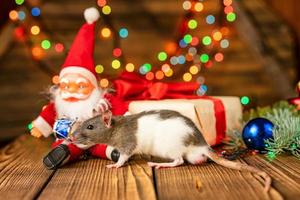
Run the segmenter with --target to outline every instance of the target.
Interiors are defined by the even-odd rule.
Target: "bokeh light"
[[[111,30],[110,29],[105,27],[105,28],[102,29],[101,32],[102,37],[107,38],[109,38],[111,35]]]
[[[108,79],[104,78],[100,80],[100,87],[105,88],[109,86],[109,82]]]
[[[39,59],[38,60],[43,58],[44,54],[44,52],[42,48],[38,47],[33,47],[32,50],[32,55],[35,59]]]
[[[19,11],[18,14],[18,19],[22,21],[26,18],[26,15],[24,11]]]
[[[18,12],[15,10],[13,10],[9,12],[9,18],[14,21],[18,19]]]
[[[184,1],[182,6],[183,6],[184,11],[185,10],[187,10],[191,9],[192,5],[190,1],[186,0],[188,1]]]
[[[147,80],[153,80],[154,78],[155,77],[153,72],[148,72],[145,77],[146,77]]]
[[[102,13],[106,15],[109,15],[111,12],[111,7],[107,5],[106,5],[102,7]]]
[[[37,7],[33,7],[31,10],[31,15],[36,17],[40,15],[41,12],[39,8]]]
[[[222,33],[219,31],[215,31],[213,34],[213,39],[217,41],[220,41],[222,38]]]
[[[250,103],[250,101],[249,97],[245,96],[243,96],[243,98],[242,96],[240,100],[242,105],[246,105]]]
[[[221,40],[220,44],[221,48],[228,48],[229,46],[229,41],[226,39],[222,39],[224,40]]]
[[[58,75],[56,75],[52,77],[52,83],[56,85],[59,84],[60,79]]]
[[[104,72],[104,68],[103,65],[99,64],[97,65],[96,65],[95,69],[96,73],[100,74]]]
[[[107,0],[98,0],[97,3],[99,7],[101,7],[105,6],[107,2],[105,1]]]
[[[121,62],[118,60],[116,59],[112,61],[111,65],[113,69],[119,69],[121,65]]]
[[[236,20],[236,14],[232,12],[230,13],[228,13],[226,17],[227,21],[232,22]]]
[[[119,36],[122,38],[127,38],[128,36],[128,30],[125,28],[121,28],[119,31]]]
[[[203,9],[204,8],[203,3],[199,2],[197,2],[196,4],[195,2],[194,9],[196,12],[201,12]]]
[[[189,68],[189,72],[194,75],[198,73],[199,72],[199,68],[195,65],[194,65]]]
[[[190,29],[194,29],[197,28],[198,23],[197,22],[195,19],[191,19],[190,21],[189,19],[188,26]]]
[[[18,5],[22,5],[24,2],[24,0],[15,0],[15,3]]]
[[[202,43],[207,46],[208,45],[210,45],[212,41],[210,36],[205,36],[204,38],[203,36]]]
[[[39,26],[35,25],[30,28],[32,29],[30,29],[32,34],[34,35],[38,35],[40,33],[40,29]]]
[[[157,58],[158,56],[158,60],[161,61],[165,61],[167,58],[167,54],[164,52],[159,52]]]
[[[113,56],[118,57],[120,57],[122,54],[122,50],[120,48],[117,48],[113,49]]]
[[[51,48],[51,42],[48,40],[46,39],[41,42],[41,47],[46,50]]]
[[[164,73],[163,72],[159,70],[159,72],[158,70],[155,74],[156,79],[159,80],[163,79],[164,77]]]
[[[201,62],[203,63],[207,63],[209,60],[209,55],[207,54],[201,54],[200,59]]]
[[[64,45],[62,43],[58,43],[54,45],[56,46],[54,47],[56,52],[58,52],[59,53],[64,51]]]
[[[127,63],[125,67],[126,71],[131,72],[133,72],[135,68],[134,64],[130,63]]]
[[[184,73],[183,76],[183,80],[186,82],[188,82],[192,80],[192,75],[189,73]]]
[[[208,15],[206,18],[206,23],[209,24],[214,24],[215,20],[215,17],[212,15]]]
[[[224,57],[225,56],[221,53],[216,53],[214,57],[217,62],[219,62],[223,61]]]

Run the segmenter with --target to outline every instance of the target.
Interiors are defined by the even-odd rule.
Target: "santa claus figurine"
[[[68,121],[72,121],[81,122],[110,109],[110,104],[105,98],[105,94],[98,85],[98,81],[93,60],[94,44],[94,35],[95,23],[98,19],[100,15],[96,8],[89,8],[84,11],[84,15],[86,22],[79,31],[70,49],[67,57],[63,65],[59,75],[59,83],[51,87],[50,91],[52,98],[49,104],[43,108],[40,114],[32,123],[31,135],[35,137],[48,137],[51,133],[60,128],[57,126],[64,126],[55,121],[59,119],[64,119]],[[84,146],[78,147],[62,137],[57,137],[56,141],[52,144],[53,148],[45,157],[43,161],[45,166],[49,169],[54,169],[66,162],[79,159],[86,151],[95,157],[106,158],[117,161],[119,154],[117,150],[103,144],[96,145],[87,149]],[[60,134],[54,134],[57,136]]]

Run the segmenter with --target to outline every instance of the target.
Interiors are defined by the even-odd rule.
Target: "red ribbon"
[[[213,101],[216,120],[216,130],[217,134],[216,139],[216,144],[219,144],[225,136],[226,126],[225,110],[222,101],[218,99],[212,97],[204,96],[201,97],[194,95],[194,91],[199,88],[199,84],[194,82],[188,83],[172,83],[154,82],[146,80],[134,73],[123,72],[119,78],[114,81],[114,87],[116,91],[114,95],[108,95],[106,96],[110,101],[112,105],[112,111],[114,115],[122,115],[128,111],[128,106],[131,101],[138,100],[149,100],[172,99],[207,99]]]

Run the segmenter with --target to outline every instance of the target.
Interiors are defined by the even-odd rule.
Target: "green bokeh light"
[[[245,96],[244,96],[242,97],[241,98],[241,102],[244,106],[245,105],[249,104],[250,100],[249,97]]]
[[[165,61],[167,58],[167,54],[164,52],[160,52],[158,55],[159,62],[160,61]]]
[[[186,44],[187,44],[191,43],[192,39],[192,36],[190,34],[186,34],[183,39]]]
[[[51,46],[51,44],[49,40],[43,40],[41,43],[41,47],[44,49],[49,49]]]
[[[205,45],[210,45],[212,41],[210,36],[205,36],[204,38],[203,36],[202,43]]]
[[[203,63],[207,63],[209,60],[209,55],[207,54],[202,54],[200,57],[200,61]]]
[[[22,5],[24,2],[24,0],[15,0],[16,4],[18,5]]]
[[[228,14],[227,15],[226,17],[227,21],[232,22],[236,20],[236,14],[232,12]]]
[[[192,19],[190,21],[189,19],[188,26],[190,29],[194,29],[197,28],[197,24],[198,25],[196,20]]]

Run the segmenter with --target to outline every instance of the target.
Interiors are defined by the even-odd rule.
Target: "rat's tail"
[[[256,174],[260,176],[265,180],[265,184],[264,191],[267,192],[269,191],[271,183],[271,177],[265,172],[254,167],[250,166],[246,164],[235,162],[228,160],[218,156],[212,149],[210,149],[207,154],[207,155],[210,159],[216,163],[225,167],[238,170],[251,172]]]

